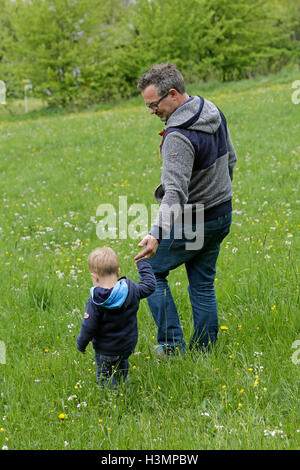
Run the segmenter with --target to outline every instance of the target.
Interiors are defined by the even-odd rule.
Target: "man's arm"
[[[160,239],[170,236],[171,228],[171,224],[170,209],[177,210],[184,207],[188,199],[188,190],[194,162],[194,148],[188,139],[178,132],[172,132],[166,138],[162,150],[163,163],[162,174],[162,178],[165,192],[161,204],[158,216],[151,229],[149,234],[137,245],[141,247],[144,246],[144,250],[135,257],[135,261],[145,256],[151,258],[156,252]]]
[[[188,190],[192,173],[194,162],[195,151],[193,146],[187,137],[178,132],[174,131],[167,135],[163,144],[162,151],[163,166],[162,169],[162,178],[164,190],[164,195],[162,199],[161,204],[157,218],[150,230],[150,234],[159,240],[170,237],[170,233],[172,228],[172,212],[175,216],[178,211],[182,211],[184,206],[188,200]]]

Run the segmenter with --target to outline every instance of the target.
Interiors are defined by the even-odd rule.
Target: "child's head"
[[[93,250],[90,254],[88,258],[88,263],[89,269],[94,280],[93,274],[97,276],[99,279],[114,276],[118,277],[120,273],[119,265],[117,256],[115,252],[111,248],[107,247],[100,247],[102,248],[97,248]]]

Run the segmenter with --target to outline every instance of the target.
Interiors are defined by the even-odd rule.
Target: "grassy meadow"
[[[297,171],[300,149],[299,105],[292,103],[292,83],[300,77],[296,70],[242,82],[200,84],[188,88],[189,94],[200,94],[220,107],[226,116],[238,158],[233,184],[234,208],[232,231],[223,244],[218,263],[216,284],[220,329],[217,343],[211,357],[186,355],[159,362],[152,351],[156,341],[156,329],[146,302],[142,301],[139,312],[139,340],[135,354],[131,356],[129,378],[117,393],[99,389],[96,384],[93,350],[90,344],[85,355],[78,353],[75,344],[91,284],[86,257],[95,246],[111,245],[119,255],[121,272],[138,281],[134,258],[138,251],[140,236],[99,241],[96,233],[98,205],[112,203],[118,214],[119,196],[127,196],[127,204],[154,204],[153,191],[160,181],[160,163],[158,157],[161,121],[146,110],[140,97],[129,101],[74,113],[29,108],[30,113],[9,112],[0,104],[0,164],[1,168],[0,257],[1,286],[0,295],[0,337],[2,352],[0,367],[0,449],[96,449],[164,450],[235,449],[298,449],[300,444],[299,400],[300,354],[296,341],[300,339],[299,292],[297,273],[299,246],[299,178]],[[184,266],[170,274],[169,281],[180,314],[186,343],[192,335],[192,314],[188,296],[185,270]]]

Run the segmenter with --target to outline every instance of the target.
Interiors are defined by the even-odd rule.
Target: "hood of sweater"
[[[202,131],[210,134],[214,134],[221,124],[221,118],[219,110],[214,104],[200,96],[191,96],[171,114],[165,125],[164,132],[169,128],[179,127],[179,128]]]
[[[99,286],[95,286],[90,289],[91,299],[92,297],[92,302],[96,305],[110,309],[114,309],[122,307],[127,297],[128,293],[128,286],[125,280],[117,280],[117,282],[113,288],[103,288]]]

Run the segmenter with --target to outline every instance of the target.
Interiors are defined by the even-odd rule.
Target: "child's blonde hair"
[[[102,248],[97,248],[93,250],[90,254],[88,258],[88,264],[90,272],[96,274],[101,277],[114,274],[118,275],[119,265],[118,258],[114,250],[108,247],[100,247]]]

